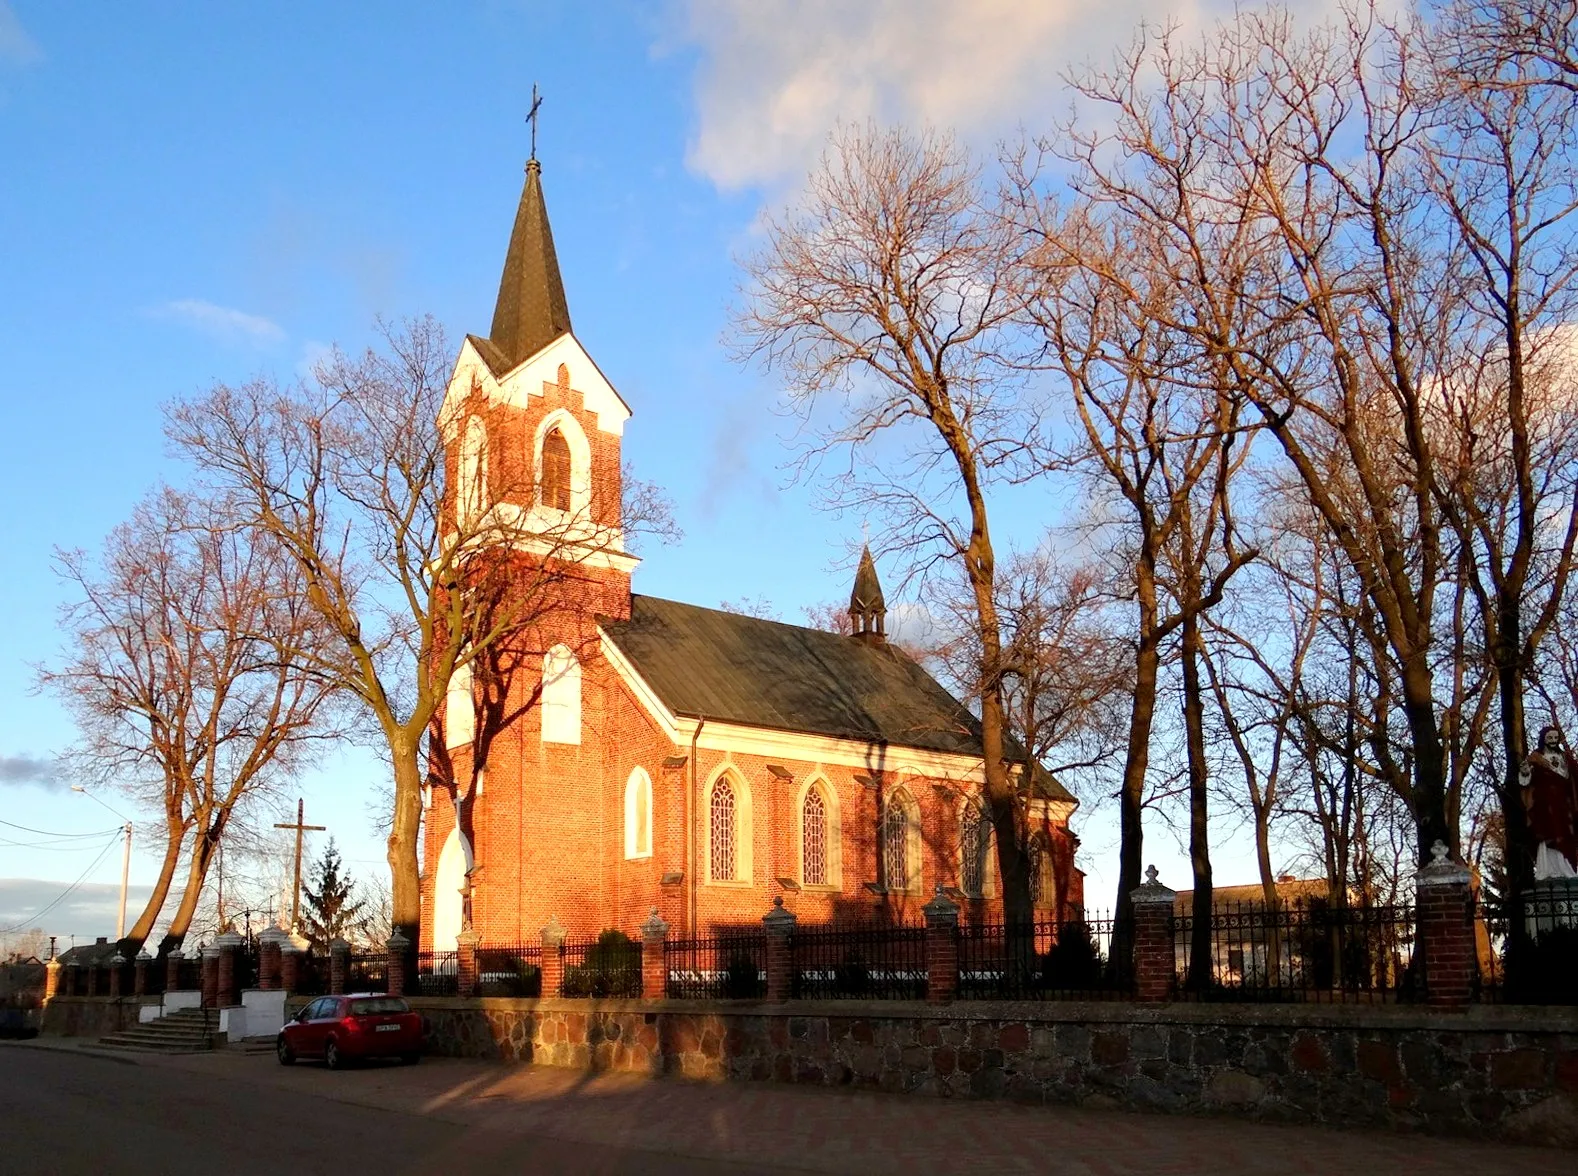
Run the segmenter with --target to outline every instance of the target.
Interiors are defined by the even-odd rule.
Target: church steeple
[[[533,157],[527,164],[525,182],[509,244],[489,338],[511,368],[523,361],[572,328],[542,191],[540,163]]]
[[[869,546],[864,546],[858,567],[848,609],[854,625],[854,636],[872,642],[885,642],[885,601]]]

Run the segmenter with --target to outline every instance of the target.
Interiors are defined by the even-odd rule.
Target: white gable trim
[[[441,421],[448,438],[455,426],[460,404],[470,393],[474,384],[480,388],[491,404],[504,403],[524,409],[532,398],[544,395],[544,385],[557,385],[559,365],[569,367],[572,388],[582,395],[585,408],[595,416],[599,430],[619,437],[632,412],[573,334],[567,332],[502,376],[497,378],[469,338],[464,342],[447,389]]]

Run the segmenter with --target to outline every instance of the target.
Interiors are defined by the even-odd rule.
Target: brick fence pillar
[[[140,997],[148,994],[148,974],[153,958],[146,950],[140,950],[135,958],[133,968],[133,994]]]
[[[642,940],[642,997],[646,1000],[660,1000],[667,996],[666,939],[669,925],[661,918],[658,907],[653,906],[649,917],[639,928]]]
[[[109,960],[108,995],[117,999],[123,994],[124,978],[124,971],[127,960],[118,952]]]
[[[782,1003],[792,999],[794,984],[793,949],[792,937],[798,921],[794,913],[784,908],[782,895],[774,897],[774,906],[762,920],[767,932],[766,955],[767,990],[765,999],[771,1003]]]
[[[224,1008],[233,1007],[240,1003],[237,980],[238,953],[243,944],[242,936],[230,930],[218,936],[213,944],[219,953],[216,980],[216,1007]]]
[[[561,950],[567,936],[567,931],[554,916],[541,930],[542,959],[541,972],[541,996],[545,998],[562,996],[564,969]]]
[[[342,938],[335,938],[329,945],[330,966],[329,985],[329,994],[334,995],[343,994],[346,990],[348,978],[350,958],[350,944]]]
[[[1158,882],[1156,867],[1147,868],[1147,882],[1130,892],[1134,925],[1133,967],[1136,999],[1143,1001],[1160,1001],[1168,999],[1174,992],[1176,973],[1173,920],[1176,892]]]
[[[478,959],[477,954],[481,939],[480,935],[473,930],[461,931],[457,937],[457,995],[467,998],[474,997],[477,993],[479,986]]]
[[[201,1005],[205,1008],[216,1007],[218,984],[219,961],[220,951],[216,946],[210,945],[201,948],[201,970],[200,977]]]
[[[182,951],[178,948],[170,951],[166,957],[165,964],[165,992],[179,991],[181,987],[181,968],[184,958]]]
[[[404,996],[407,983],[406,969],[411,941],[396,929],[386,942],[387,964],[387,994],[393,997]]]
[[[46,1002],[61,994],[61,988],[63,968],[58,959],[52,958],[46,962],[45,968],[46,972],[44,998]]]
[[[1416,872],[1417,945],[1423,956],[1423,975],[1426,1003],[1435,1007],[1461,1009],[1470,1002],[1476,973],[1475,935],[1469,870],[1448,858],[1448,846],[1438,840],[1431,849],[1432,861]]]
[[[270,926],[259,934],[259,965],[258,988],[269,991],[278,990],[281,986],[282,958],[282,945],[286,938],[286,934],[283,929],[276,926]]]
[[[305,957],[305,949],[287,935],[279,942],[280,954],[280,988],[287,992],[297,991],[302,981],[302,967]]]
[[[959,907],[945,894],[943,885],[938,884],[933,898],[923,908],[926,926],[925,937],[925,949],[927,968],[927,1000],[932,1003],[947,1003],[954,999],[957,991],[959,974],[958,943]]]

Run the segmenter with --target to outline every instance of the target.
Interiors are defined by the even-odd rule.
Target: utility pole
[[[298,797],[298,810],[296,823],[276,823],[274,827],[282,829],[294,829],[296,834],[295,842],[291,932],[295,933],[299,931],[299,915],[301,884],[301,873],[304,832],[309,831],[326,831],[326,826],[309,826],[304,824],[304,800]]]
[[[123,865],[120,888],[118,916],[116,935],[117,942],[124,937],[130,864],[133,830],[133,824],[128,820],[123,827],[124,836]]]

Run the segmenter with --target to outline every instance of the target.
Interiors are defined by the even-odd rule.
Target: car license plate
[[[376,1026],[376,1032],[389,1032],[398,1031],[401,1027],[397,1024],[384,1024]]]

